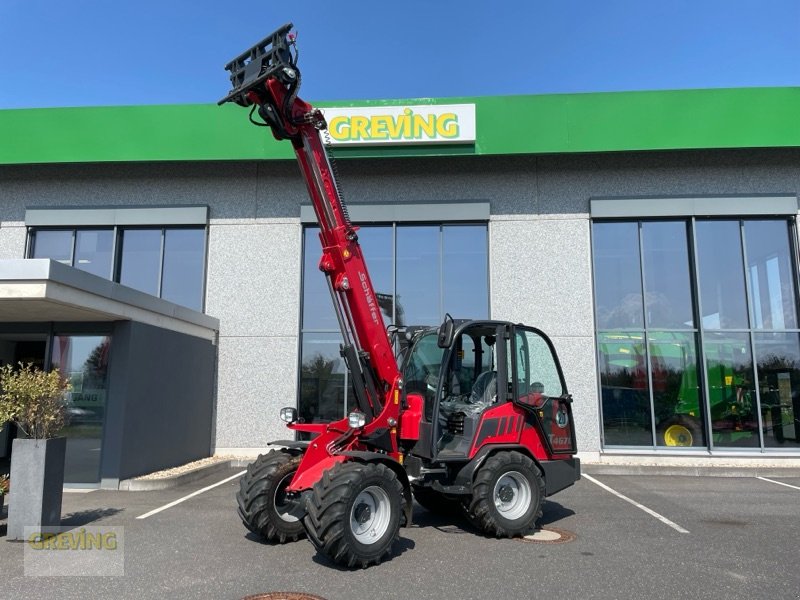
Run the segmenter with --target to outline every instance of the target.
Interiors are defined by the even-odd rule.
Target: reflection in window
[[[645,445],[652,446],[653,442],[651,430],[652,426],[646,356],[643,334],[618,332],[598,335],[598,349],[604,436],[605,445]]]
[[[651,370],[653,401],[657,431],[657,445],[675,447],[704,446],[705,442],[701,391],[698,378],[698,365],[695,337],[695,333],[656,331],[648,335]]]
[[[405,320],[401,310],[395,319],[393,267],[393,243],[391,227],[367,227],[359,230],[359,242],[363,255],[367,258],[370,276],[384,323],[387,327],[391,323],[403,324]],[[328,293],[327,296],[327,306],[329,311],[333,311]]]
[[[406,324],[425,325],[438,324],[443,318],[440,292],[441,280],[441,253],[440,226],[408,226],[397,228],[397,263],[396,267],[397,287],[397,302],[402,308]]]
[[[596,223],[593,227],[596,314],[599,329],[639,328],[643,326],[642,292],[639,244],[637,223]]]
[[[71,483],[93,483],[99,481],[100,453],[106,406],[106,396],[108,387],[107,374],[111,338],[107,336],[73,335],[55,335],[53,339],[51,358],[52,368],[58,369],[62,376],[69,380],[71,388],[67,395],[67,406],[68,422],[60,434],[67,438],[65,470],[65,480]]]
[[[446,310],[457,318],[488,319],[488,250],[486,225],[455,225],[386,225],[361,227],[357,233],[385,324],[412,325],[439,325]],[[341,377],[336,380],[341,387],[341,395],[332,394],[330,385],[322,386],[305,373],[310,366],[309,357],[320,354],[328,360],[341,360],[339,356],[340,334],[325,277],[317,268],[321,252],[317,227],[304,229],[302,336],[301,369],[305,370],[301,381],[300,398],[301,412],[316,419],[329,420],[342,417],[348,408],[355,405],[354,396],[341,363]],[[319,392],[322,387],[330,390],[326,393]]]
[[[442,231],[443,254],[442,259],[442,284],[443,306],[445,310],[455,316],[473,319],[475,315],[488,315],[488,297],[485,284],[488,280],[487,229],[485,225],[461,226],[443,226]]]
[[[74,266],[79,269],[107,279],[112,278],[113,230],[107,229],[103,230],[80,230],[76,231]]]
[[[642,237],[645,291],[645,309],[648,326],[662,328],[694,328],[688,253],[686,222],[660,222],[642,223]]]
[[[33,241],[33,246],[31,254],[31,258],[46,258],[69,265],[72,265],[73,235],[73,230],[42,230],[36,232]]]
[[[748,327],[745,287],[740,232],[740,223],[736,221],[697,221],[696,228],[701,307],[703,311],[702,327],[708,329],[743,329]]]
[[[598,355],[602,395],[604,444],[650,446],[648,421],[655,423],[655,446],[682,447],[760,448],[787,447],[797,443],[797,421],[800,378],[800,344],[797,319],[797,296],[790,222],[785,219],[693,219],[678,221],[624,222],[593,222]],[[646,301],[643,307],[635,289],[644,287]],[[644,323],[637,317],[641,309],[645,315]],[[640,341],[647,338],[647,349]]]
[[[199,311],[203,310],[203,300],[205,277],[205,251],[206,229],[197,227],[151,228],[120,228],[35,229],[31,231],[30,258],[49,258],[90,273]]]
[[[754,333],[760,395],[762,428],[765,446],[775,448],[797,448],[800,443],[800,338],[798,333]]]
[[[796,306],[790,250],[786,221],[745,221],[745,234],[748,270],[751,289],[751,311],[753,327],[759,329],[797,329]]]
[[[748,333],[717,332],[705,334],[705,351],[709,406],[711,426],[715,446],[736,447],[759,447],[758,421],[752,357]]]
[[[339,334],[317,334],[304,336],[302,347],[299,412],[304,421],[309,423],[324,422],[341,419],[344,415],[344,406],[346,378],[346,367],[339,353],[341,338]]]
[[[161,297],[172,302],[200,311],[202,307],[205,256],[205,231],[200,229],[167,229],[164,233],[164,249]]]
[[[162,234],[161,230],[140,230],[132,229],[123,231],[120,276],[120,283],[127,286],[152,295],[159,295],[161,255],[161,242]]]

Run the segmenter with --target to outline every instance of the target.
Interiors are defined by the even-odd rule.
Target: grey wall
[[[113,486],[119,480],[178,465],[210,455],[212,440],[213,386],[215,363],[215,348],[211,341],[130,321],[114,323],[109,369],[109,389],[101,471],[102,484]]]
[[[550,333],[562,358],[568,384],[574,396],[580,450],[597,452],[600,446],[591,277],[589,198],[616,197],[775,194],[797,195],[800,191],[800,150],[794,149],[593,154],[561,156],[456,157],[452,158],[339,160],[340,182],[348,202],[376,203],[490,201],[491,316],[530,323]],[[24,208],[39,206],[106,206],[206,204],[210,207],[207,312],[221,320],[215,444],[218,450],[263,447],[268,440],[287,436],[276,415],[280,407],[296,403],[301,251],[300,205],[307,202],[306,190],[294,162],[258,163],[191,163],[66,165],[0,167],[0,257],[22,257],[24,250]]]

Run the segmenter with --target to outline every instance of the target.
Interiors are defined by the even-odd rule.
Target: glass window
[[[519,394],[538,393],[550,396],[561,396],[564,392],[556,364],[550,348],[541,336],[532,331],[518,330],[516,336],[517,372],[517,389]]]
[[[307,334],[303,336],[299,412],[301,417],[308,423],[325,422],[341,419],[344,415],[346,372],[344,361],[339,353],[342,336],[338,334],[320,334]]]
[[[648,337],[651,370],[653,403],[657,430],[657,445],[673,447],[705,446],[703,399],[698,377],[698,365],[695,334],[682,332],[652,332]]]
[[[800,333],[754,333],[758,373],[763,437],[765,446],[773,448],[798,448],[800,440]]]
[[[745,221],[745,233],[747,264],[751,295],[751,311],[752,327],[759,329],[790,329],[797,328],[796,308],[796,299],[789,241],[786,221]]]
[[[739,221],[697,221],[696,227],[700,293],[702,312],[702,327],[708,329],[744,329],[748,327],[745,287]]]
[[[653,442],[646,354],[644,343],[644,335],[640,333],[617,332],[598,335],[598,355],[600,375],[604,438],[605,445],[641,445],[652,446]]]
[[[473,226],[443,226],[442,231],[443,248],[442,263],[443,308],[456,318],[481,318],[488,314],[488,296],[485,283],[488,279],[487,240],[487,228],[483,224]]]
[[[440,228],[436,226],[405,226],[397,228],[397,311],[403,313],[406,324],[425,325],[434,325],[440,323],[443,316],[442,311],[440,290],[441,282],[441,243]]]
[[[205,255],[205,231],[201,229],[167,229],[164,233],[164,252],[161,297],[172,302],[200,311],[203,305],[203,290]]]
[[[645,292],[645,309],[648,327],[671,328],[694,328],[694,323],[691,292],[686,222],[658,222],[642,223],[641,229],[643,253]]]
[[[46,258],[63,263],[63,264],[72,265],[73,235],[73,230],[36,230],[33,240],[33,246],[31,258]]]
[[[74,266],[79,269],[107,279],[112,277],[113,229],[104,229],[102,230],[76,230],[76,236]]]
[[[394,323],[400,325],[405,324],[405,315],[400,311],[395,318],[394,293],[393,255],[393,242],[392,227],[366,227],[359,229],[358,234],[362,253],[368,262],[369,274],[383,318],[385,326]],[[330,295],[326,293],[328,310],[332,311]]]
[[[639,328],[643,327],[642,289],[638,228],[638,223],[594,223],[593,230],[595,294],[598,329]]]
[[[758,436],[758,422],[753,364],[749,333],[713,332],[705,335],[705,354],[708,386],[709,410],[714,445],[722,447],[758,447],[760,444]]]
[[[170,228],[119,228],[38,229],[31,232],[30,258],[49,258],[102,277],[199,311],[203,310],[203,296],[205,277],[206,229],[199,227]]]
[[[304,232],[303,271],[303,299],[302,326],[303,330],[325,330],[338,331],[339,328],[331,302],[331,298],[324,275],[318,268],[321,255],[321,248],[318,228],[306,228]]]
[[[648,421],[653,420],[655,447],[788,448],[797,444],[797,421],[800,378],[800,336],[797,319],[796,269],[792,240],[794,220],[776,219],[649,221],[593,224],[595,280],[597,302],[598,350],[605,445],[650,445]],[[634,228],[638,227],[642,251],[641,283],[645,289],[644,324],[640,327],[620,306],[631,306],[630,315],[639,311],[635,290],[639,269],[635,261],[628,260],[625,275],[617,272],[625,254],[638,255]],[[640,342],[647,338],[647,353]],[[694,230],[694,245],[688,234]],[[637,331],[613,332],[622,328]]]
[[[162,233],[160,229],[128,229],[123,231],[121,241],[122,247],[120,269],[120,283],[133,288],[152,295],[159,295]]]
[[[360,245],[364,255],[385,325],[438,325],[447,311],[457,318],[488,319],[488,264],[487,225],[456,224],[450,225],[382,225],[362,227],[358,232]],[[318,264],[321,253],[317,227],[304,229],[302,337],[301,365],[306,365],[306,352],[318,352],[321,338],[329,341],[337,359],[340,340],[339,328],[324,275],[319,272]],[[354,406],[354,398],[342,364],[342,397],[336,410],[320,407],[312,409],[316,418],[325,415],[324,421],[341,417],[349,406]],[[331,395],[318,396],[319,386],[303,375],[300,393],[301,406],[316,402],[328,403]],[[312,386],[307,392],[304,385]],[[318,345],[309,347],[306,342]],[[474,355],[474,348],[468,350]]]
[[[74,483],[93,483],[99,481],[100,459],[108,383],[107,374],[111,339],[107,336],[73,335],[57,335],[53,337],[52,354],[52,368],[56,369],[72,384],[67,396],[68,423],[60,434],[67,438],[65,466],[65,480]]]

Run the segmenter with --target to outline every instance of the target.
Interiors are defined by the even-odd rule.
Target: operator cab
[[[495,321],[451,321],[450,332],[444,327],[415,332],[409,350],[405,352],[402,367],[405,384],[404,393],[415,393],[423,396],[423,408],[418,441],[411,450],[412,454],[433,460],[444,461],[469,459],[475,450],[482,417],[488,410],[510,402],[545,416],[540,424],[547,437],[552,441],[550,410],[542,410],[547,403],[557,408],[569,401],[560,367],[551,343],[542,332],[532,328]],[[574,435],[569,435],[565,445],[574,447]]]

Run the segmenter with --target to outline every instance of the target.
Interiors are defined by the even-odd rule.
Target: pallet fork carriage
[[[281,409],[281,416],[291,430],[312,436],[311,442],[277,441],[276,449],[258,458],[243,477],[237,498],[239,514],[246,527],[268,541],[283,543],[307,535],[318,550],[340,565],[365,567],[379,562],[389,554],[402,526],[411,524],[412,496],[429,511],[460,511],[485,534],[500,537],[520,536],[533,530],[545,497],[573,484],[580,477],[570,397],[550,338],[538,329],[508,322],[455,320],[447,316],[439,328],[384,326],[380,308],[358,240],[358,227],[350,222],[321,134],[327,127],[323,112],[297,97],[301,80],[291,23],[287,24],[227,64],[233,89],[218,103],[232,102],[249,108],[252,123],[269,126],[275,139],[291,141],[319,223],[322,252],[319,267],[327,281],[343,340],[340,351],[350,374],[357,408],[344,419],[330,423],[303,423],[294,407]],[[263,122],[253,120],[255,111]]]

